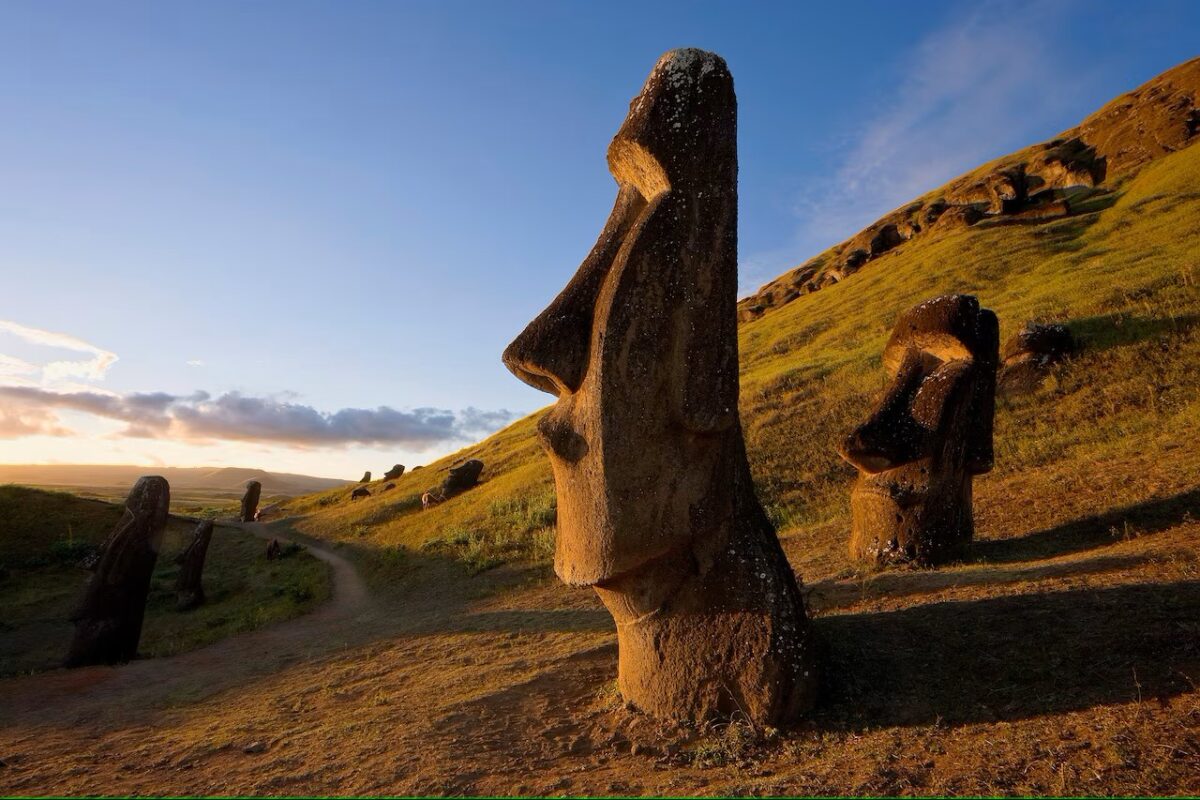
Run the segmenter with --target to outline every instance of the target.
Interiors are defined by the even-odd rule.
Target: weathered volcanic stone
[[[82,599],[70,617],[75,625],[75,634],[64,663],[67,667],[124,662],[136,657],[151,576],[156,562],[168,516],[170,492],[168,483],[163,477],[150,476],[139,479],[128,496],[123,516],[102,547]]]
[[[241,502],[241,521],[246,522],[252,522],[255,520],[261,495],[261,483],[257,481],[249,481],[246,485],[246,491]]]
[[[400,478],[405,473],[405,466],[401,464],[396,464],[384,474],[383,479],[390,481]]]
[[[840,454],[861,472],[852,492],[852,529],[850,545],[851,556],[864,563],[912,562],[927,565],[945,562],[973,537],[972,476],[990,471],[994,462],[992,437],[998,352],[998,324],[994,312],[980,308],[975,296],[947,295],[923,303],[900,315],[882,357],[891,383],[868,417],[839,447]]]
[[[477,459],[469,459],[451,466],[448,475],[444,480],[441,486],[440,494],[443,499],[447,499],[463,492],[477,485],[479,481],[479,477],[484,468],[484,463]]]
[[[1031,391],[1039,386],[1048,373],[1051,366],[1061,361],[1074,352],[1077,346],[1073,336],[1068,328],[1061,324],[1042,324],[1030,322],[1020,331],[1006,342],[1002,350],[1002,361],[998,382],[1000,390],[1008,395]]]
[[[363,476],[358,483],[370,483],[372,479],[371,476],[371,472],[369,471],[365,471]]]
[[[202,574],[207,552],[214,526],[212,520],[202,520],[198,524],[188,545],[175,559],[180,568],[176,584],[177,602],[177,610],[186,611],[202,605],[206,599],[202,584]]]
[[[669,52],[658,61],[608,150],[608,165],[619,186],[615,206],[593,250],[560,295],[505,351],[504,363],[522,381],[559,397],[539,426],[539,436],[551,462],[558,494],[557,575],[568,584],[593,586],[617,622],[619,646],[618,685],[627,702],[658,717],[694,720],[741,714],[755,723],[780,723],[811,707],[818,687],[816,650],[796,580],[753,490],[738,414],[738,362],[735,305],[737,279],[736,104],[731,75],[719,55],[686,48]]]

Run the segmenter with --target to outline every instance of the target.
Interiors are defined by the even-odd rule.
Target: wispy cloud
[[[829,177],[812,183],[798,196],[794,210],[801,223],[791,248],[746,256],[746,281],[766,280],[858,232],[887,212],[987,161],[1056,132],[1048,128],[1091,77],[1060,45],[1055,33],[1069,23],[1076,4],[988,3],[972,6],[920,41],[897,65],[894,85],[886,89],[886,100],[863,103],[862,126],[848,135]]]
[[[194,367],[201,367],[205,366],[205,361],[198,359],[192,359],[185,361],[186,365]]]
[[[26,326],[9,320],[0,320],[0,332],[10,334],[28,343],[52,348],[63,349],[89,356],[81,359],[52,361],[39,367],[43,381],[51,382],[74,378],[90,380],[102,380],[109,369],[118,359],[116,354],[70,335]],[[0,358],[12,362],[21,360],[0,354]]]
[[[384,406],[373,409],[348,408],[329,413],[302,404],[273,398],[252,397],[233,392],[214,398],[204,391],[182,396],[158,392],[121,395],[90,391],[59,392],[31,386],[0,386],[0,438],[33,435],[61,435],[65,434],[55,411],[73,411],[124,422],[120,436],[136,438],[168,438],[193,442],[238,441],[282,444],[297,447],[339,446],[348,444],[399,445],[420,449],[455,441],[468,441],[494,431],[521,415],[507,410],[486,411],[470,408],[460,412],[427,407],[403,411]]]

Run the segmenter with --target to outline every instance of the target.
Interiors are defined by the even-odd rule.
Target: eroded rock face
[[[240,518],[242,522],[251,522],[255,521],[261,494],[261,483],[257,481],[249,481],[246,485],[246,489],[241,504],[241,511]]]
[[[92,567],[93,574],[89,580],[82,599],[70,617],[75,625],[75,635],[64,663],[67,667],[124,662],[136,657],[151,576],[156,562],[168,516],[170,492],[168,483],[163,477],[149,476],[139,479],[128,496],[123,516],[107,539]]]
[[[838,452],[860,472],[851,497],[852,517],[851,556],[868,564],[907,562],[929,565],[945,562],[973,537],[972,476],[989,471],[993,464],[992,436],[998,354],[998,324],[994,312],[981,308],[975,296],[947,295],[922,303],[900,316],[885,348],[883,362],[892,382],[867,418],[841,445]]]
[[[396,464],[389,470],[385,474],[383,478],[385,480],[391,481],[399,478],[405,473],[405,466],[401,464]]]
[[[212,537],[213,525],[212,520],[202,520],[198,524],[188,545],[175,559],[180,568],[176,584],[177,602],[177,610],[184,611],[195,608],[203,604],[206,600],[202,584],[202,575],[208,547]]]
[[[481,460],[475,459],[469,459],[450,466],[448,475],[444,480],[441,486],[440,494],[443,499],[447,499],[476,486],[479,482],[479,478],[485,466]]]
[[[593,586],[618,623],[620,691],[636,707],[660,717],[696,720],[742,713],[756,723],[780,723],[810,707],[817,688],[817,659],[797,582],[754,493],[738,416],[738,363],[735,308],[737,211],[736,105],[732,79],[723,60],[715,54],[690,49],[670,51],[659,60],[608,150],[608,165],[619,186],[615,206],[593,250],[560,295],[505,351],[504,362],[520,380],[559,397],[538,428],[553,468],[558,498],[557,575],[568,584]]]

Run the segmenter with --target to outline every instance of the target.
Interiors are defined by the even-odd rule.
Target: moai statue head
[[[998,354],[998,325],[996,315],[969,295],[946,295],[923,303],[900,315],[882,357],[891,383],[866,420],[839,447],[840,454],[861,473],[852,492],[851,555],[864,563],[912,562],[928,565],[946,561],[973,537],[972,476],[990,471],[993,464],[993,424]]]
[[[70,617],[75,625],[75,634],[64,665],[69,667],[124,662],[136,657],[149,586],[168,516],[169,502],[169,485],[163,477],[152,476],[139,479],[128,496],[122,518],[104,543],[97,559],[91,562],[92,573],[81,601]]]
[[[555,570],[566,583],[594,586],[619,624],[619,685],[627,701],[663,717],[698,719],[741,711],[757,721],[780,721],[805,709],[813,699],[816,682],[814,653],[796,581],[753,491],[738,415],[738,363],[735,300],[737,211],[736,104],[731,76],[721,57],[696,49],[670,50],[658,61],[608,150],[608,166],[619,187],[615,205],[596,245],[563,291],[504,352],[504,363],[518,378],[559,398],[537,427],[554,472],[559,502]]]
[[[261,482],[252,480],[247,483],[245,492],[241,504],[241,522],[251,522],[255,521],[261,494]]]

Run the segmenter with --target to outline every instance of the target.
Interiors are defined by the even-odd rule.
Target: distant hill
[[[115,465],[0,465],[0,484],[9,483],[36,486],[73,487],[93,489],[127,490],[142,475],[154,474],[166,477],[173,490],[239,494],[249,480],[262,482],[264,495],[294,496],[338,487],[350,481],[286,473],[273,473],[258,469],[226,467],[220,468],[205,467],[185,468]]]
[[[812,258],[769,283],[738,303],[739,319],[747,321],[842,280],[881,258],[899,253],[907,243],[943,232],[984,222],[1028,223],[1088,213],[1098,200],[1149,163],[1187,147],[1200,137],[1200,57],[1179,65],[1105,105],[1076,126],[1047,141],[1023,149],[982,166],[892,212],[853,237]]]

